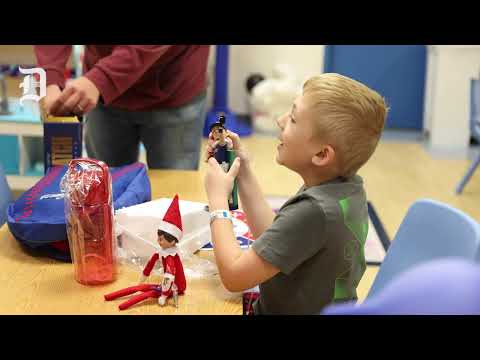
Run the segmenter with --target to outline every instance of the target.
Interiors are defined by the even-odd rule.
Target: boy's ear
[[[316,166],[324,166],[328,164],[333,162],[335,157],[335,152],[332,146],[328,145],[324,145],[322,149],[312,157],[312,163]]]

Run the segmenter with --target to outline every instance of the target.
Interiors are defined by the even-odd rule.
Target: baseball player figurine
[[[139,281],[139,285],[120,290],[110,294],[105,295],[105,300],[108,301],[140,291],[143,293],[133,297],[119,306],[120,310],[126,309],[132,305],[148,298],[158,298],[159,305],[164,306],[169,298],[173,297],[175,306],[178,307],[178,295],[182,295],[186,289],[186,280],[181,260],[178,253],[178,249],[176,245],[182,236],[183,232],[181,217],[179,207],[178,195],[176,195],[172,201],[157,231],[158,241],[162,251],[154,253],[145,267]],[[143,284],[149,276],[156,262],[161,258],[164,271],[163,281],[161,285],[155,284]]]
[[[212,124],[210,128],[210,139],[213,140],[212,148],[214,149],[212,154],[226,173],[230,167],[227,150],[232,150],[233,146],[232,140],[227,137],[227,130],[224,125],[225,123],[225,116],[220,114],[218,121]]]
[[[225,116],[220,114],[218,121],[214,123],[210,126],[209,143],[211,151],[209,151],[208,157],[214,157],[225,172],[228,172],[235,158],[235,153],[233,149],[233,142],[228,136],[228,131],[225,127]],[[238,209],[238,202],[237,185],[235,180],[233,189],[228,201],[230,210],[234,210]]]

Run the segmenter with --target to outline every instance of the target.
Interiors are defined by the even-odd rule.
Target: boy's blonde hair
[[[316,136],[324,141],[329,142],[334,148],[339,159],[340,175],[348,177],[354,175],[360,167],[364,165],[374,152],[380,138],[388,111],[385,101],[379,94],[361,83],[342,75],[333,73],[327,73],[308,79],[303,87],[303,94],[309,108],[316,112],[315,123]]]

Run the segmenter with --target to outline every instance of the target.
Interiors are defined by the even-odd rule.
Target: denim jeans
[[[86,148],[88,156],[105,162],[111,167],[129,164],[138,161],[140,140],[144,145],[146,150],[148,168],[153,169],[177,169],[194,170],[198,169],[203,128],[205,120],[206,93],[204,92],[196,97],[189,103],[176,108],[148,111],[129,111],[108,107],[100,103],[86,116],[85,131]]]

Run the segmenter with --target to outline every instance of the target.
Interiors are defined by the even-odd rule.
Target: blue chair
[[[457,257],[472,261],[476,258],[480,243],[480,225],[469,216],[462,212],[446,204],[427,199],[417,201],[410,207],[393,240],[381,265],[367,297],[372,297],[381,292],[396,276],[409,269],[424,262],[445,257]]]
[[[0,165],[0,226],[1,226],[6,222],[7,218],[7,211],[8,205],[12,200],[12,195],[9,186],[7,182],[5,173],[1,164]]]
[[[321,315],[452,315],[465,315],[480,314],[480,265],[471,261],[460,259],[445,258],[424,263],[404,272],[389,284],[376,297],[367,299],[362,304],[348,303],[331,305],[322,311]]]
[[[471,85],[471,124],[470,128],[472,137],[473,137],[480,143],[480,80],[472,80]],[[466,173],[456,188],[456,193],[461,194],[465,186],[468,182],[472,176],[476,169],[480,164],[480,151],[474,159],[471,164]]]

